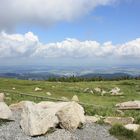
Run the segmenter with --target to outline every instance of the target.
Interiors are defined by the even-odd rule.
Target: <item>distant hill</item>
[[[50,78],[54,78],[67,77],[71,77],[68,75],[69,76],[65,75],[54,74],[47,72],[42,72],[38,73],[0,73],[0,77],[11,78],[21,79],[32,80],[48,80]],[[91,74],[76,75],[78,76],[74,75],[75,77],[88,78],[86,79],[94,78],[98,78],[98,77],[106,79],[115,79],[123,77],[133,77],[132,75],[124,73],[114,73],[110,74],[94,73],[89,73]]]
[[[109,74],[105,74],[99,73],[101,74],[97,73],[99,74],[93,73],[89,74],[86,74],[79,77],[88,78],[90,78],[95,77],[93,78],[100,77],[106,79],[114,79],[124,77],[128,77],[126,76],[130,77],[134,77],[132,75],[125,73],[115,73]]]

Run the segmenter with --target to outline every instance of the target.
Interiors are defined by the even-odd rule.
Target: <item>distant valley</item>
[[[96,68],[92,67],[85,67],[87,68],[81,67],[62,67],[44,66],[34,66],[30,67],[26,66],[13,66],[9,67],[3,66],[5,67],[0,67],[0,77],[13,78],[19,79],[36,80],[46,80],[51,77],[51,78],[70,77],[72,76],[77,77],[88,78],[97,77],[101,77],[107,79],[119,78],[125,76],[133,77],[140,76],[140,69],[138,66],[134,68],[130,67],[131,66],[119,67],[112,67],[104,68],[100,67]]]

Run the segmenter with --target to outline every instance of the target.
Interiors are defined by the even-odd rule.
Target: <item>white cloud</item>
[[[84,15],[89,13],[92,10],[98,6],[103,5],[107,5],[117,0],[0,0],[0,30],[4,30],[13,28],[19,24],[40,24],[46,26],[61,21],[71,21]]]
[[[32,54],[35,50],[37,46],[38,42],[38,37],[34,35],[32,34],[34,33],[29,32],[24,35],[18,34],[16,34],[10,35],[3,32],[0,35],[0,58],[7,58],[7,57],[9,58],[16,57],[20,59],[20,57],[28,57],[32,55]]]
[[[124,57],[139,57],[140,59],[140,38],[136,38],[138,39],[131,41],[124,44],[120,45],[121,46],[117,48],[116,51],[116,55]]]
[[[82,42],[76,39],[71,39],[69,38],[61,42],[44,44],[40,42],[37,36],[30,32],[26,33],[25,35],[17,34],[9,34],[2,32],[0,35],[0,58],[6,58],[4,59],[11,58],[16,58],[20,61],[21,58],[25,58],[26,60],[33,59],[37,60],[38,59],[43,58],[49,60],[47,59],[55,58],[59,59],[60,58],[74,58],[76,59],[87,58],[91,61],[93,59],[99,58],[103,60],[107,58],[125,59],[129,58],[131,59],[136,58],[140,58],[140,38],[137,39],[123,44],[118,45],[114,45],[110,42],[106,42],[102,44],[98,42],[94,41],[82,41]]]

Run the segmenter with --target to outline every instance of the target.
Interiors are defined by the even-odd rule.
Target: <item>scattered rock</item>
[[[5,94],[4,93],[0,93],[0,102],[4,102],[5,96]]]
[[[88,88],[86,88],[86,90],[85,88],[83,92],[85,93],[89,93],[94,94],[94,91],[92,89]]]
[[[123,95],[122,91],[121,93],[113,93],[110,95],[115,96],[122,96]]]
[[[36,136],[45,134],[48,130],[55,127],[58,123],[58,119],[52,112],[52,110],[48,109],[44,109],[40,107],[34,103],[30,102],[26,102],[26,104],[24,104],[23,111],[21,115],[21,120],[20,125],[21,123],[21,128],[22,128],[26,135],[32,136]]]
[[[71,102],[65,106],[59,111],[57,112],[58,120],[59,118],[60,127],[64,128],[70,131],[73,130],[77,129],[81,124],[85,123],[85,120],[84,111],[83,107],[75,102]]]
[[[69,101],[69,99],[68,98],[63,96],[62,98],[61,96],[61,100],[64,101]]]
[[[116,103],[116,107],[117,107],[122,110],[129,109],[140,109],[140,101],[127,101],[129,102],[125,102],[117,104]]]
[[[47,92],[45,93],[49,96],[53,95],[49,92]]]
[[[104,96],[107,92],[104,90],[102,90],[101,95]]]
[[[4,119],[11,120],[12,118],[12,113],[8,106],[8,105],[3,102],[0,102],[0,119]]]
[[[121,89],[117,87],[114,88],[110,91],[111,95],[116,96],[120,96],[124,94],[122,93],[120,93],[120,91]]]
[[[140,125],[136,124],[128,124],[124,126],[126,129],[131,130],[135,132],[136,131],[140,128]]]
[[[91,89],[87,88],[83,90],[85,91],[84,92],[86,93],[90,91],[90,90]]]
[[[74,95],[71,100],[77,102],[79,102],[79,99],[77,95]]]
[[[15,90],[17,88],[14,87],[11,89]]]
[[[94,94],[94,91],[92,90],[89,91],[91,92],[89,93]]]
[[[86,122],[91,123],[95,123],[101,120],[102,117],[97,115],[93,116],[85,116],[86,120]]]
[[[37,87],[33,90],[38,91],[42,91],[42,89],[38,87]]]
[[[98,87],[95,87],[97,88],[94,88],[95,92],[101,93],[99,92],[103,91]]]
[[[130,117],[108,117],[103,121],[106,123],[111,124],[109,125],[120,124],[124,125],[128,124],[132,124],[134,122],[134,118]]]

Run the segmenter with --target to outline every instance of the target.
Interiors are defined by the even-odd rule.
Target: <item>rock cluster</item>
[[[69,130],[69,131],[74,130],[81,126],[81,124],[85,123],[85,121],[84,110],[82,106],[75,102],[56,102],[58,103],[44,101],[37,104],[36,104],[32,102],[26,101],[22,107],[21,120],[20,124],[22,129],[25,133],[27,135],[31,136],[35,136],[42,135],[46,133],[51,129],[54,128],[59,125],[62,128]]]
[[[97,87],[93,88],[95,89],[86,88],[82,91],[85,93],[96,94],[103,96],[107,94],[109,95],[116,96],[121,96],[124,94],[120,91],[122,90],[118,87],[116,87],[112,89],[107,91],[101,88]]]

